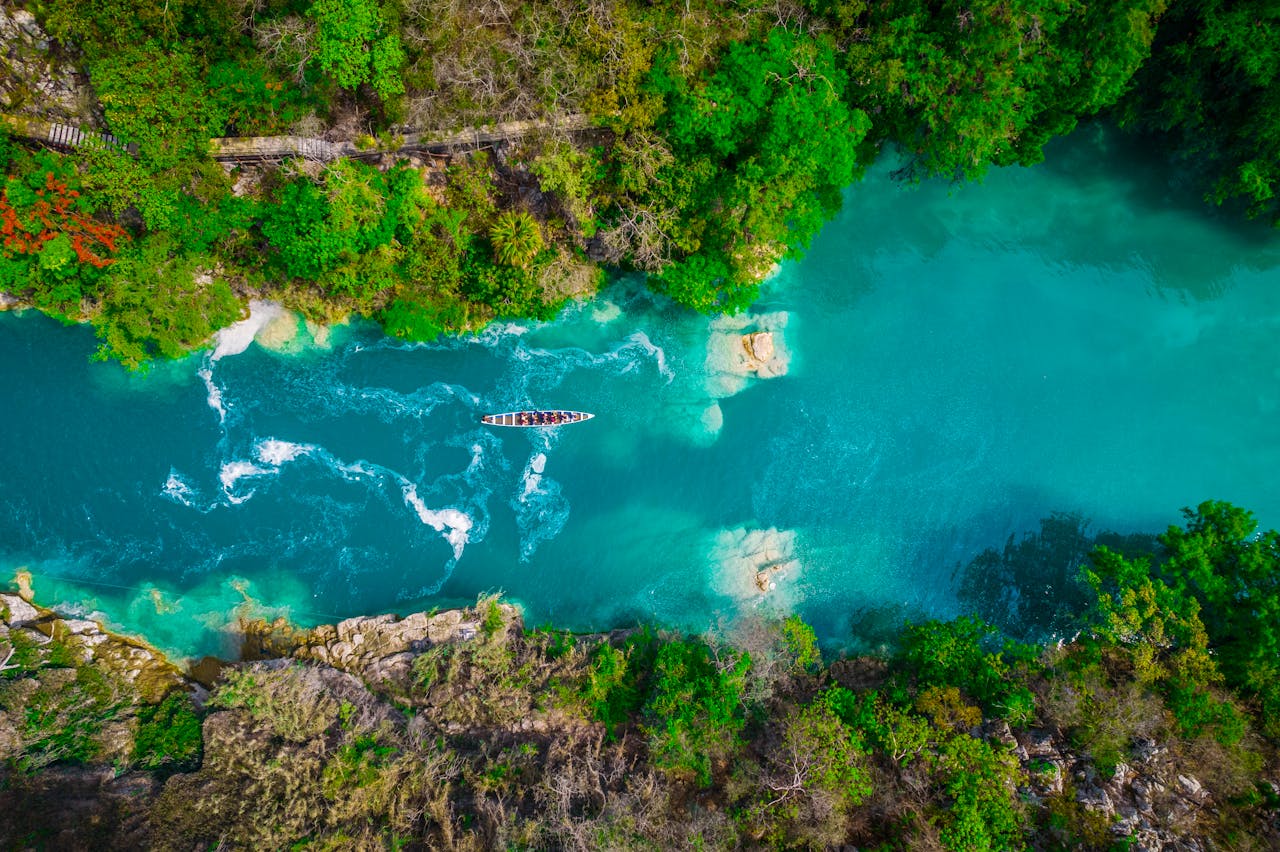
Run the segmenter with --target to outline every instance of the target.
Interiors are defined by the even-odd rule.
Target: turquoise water
[[[0,570],[29,570],[38,598],[95,613],[183,654],[230,650],[226,625],[236,613],[287,614],[301,622],[456,604],[497,588],[526,607],[530,622],[587,628],[654,620],[701,629],[761,608],[804,613],[832,645],[853,641],[879,618],[955,613],[962,568],[980,552],[1033,529],[1052,512],[1080,513],[1097,529],[1156,530],[1178,520],[1178,508],[1214,497],[1250,507],[1268,527],[1280,524],[1280,349],[1280,245],[1274,233],[1204,208],[1173,171],[1093,128],[1053,146],[1043,166],[992,173],[982,185],[900,187],[878,166],[801,261],[783,265],[748,318],[710,320],[675,310],[625,282],[549,324],[503,323],[476,337],[419,347],[385,339],[368,326],[338,327],[323,347],[302,333],[280,351],[249,343],[250,326],[224,333],[217,349],[137,375],[87,360],[95,347],[88,329],[62,327],[33,313],[0,315]],[[597,419],[553,432],[481,427],[480,414],[531,406],[590,409]],[[771,329],[788,372],[761,379],[732,372],[740,333]],[[779,564],[767,594],[755,587],[756,569]]]

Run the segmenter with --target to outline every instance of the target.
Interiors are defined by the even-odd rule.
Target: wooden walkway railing
[[[38,142],[60,150],[68,151],[90,143],[100,146],[108,146],[133,153],[135,148],[126,145],[114,135],[85,131],[68,125],[47,122],[18,116],[0,115],[0,122],[7,126],[12,134]]]
[[[548,121],[525,121],[502,123],[486,129],[473,128],[453,133],[435,131],[407,133],[397,136],[395,145],[360,148],[350,142],[328,142],[317,138],[289,136],[267,137],[234,137],[211,139],[210,154],[214,160],[236,162],[273,161],[299,157],[327,162],[339,158],[373,159],[388,154],[430,153],[447,154],[480,149],[496,143],[546,131],[578,132],[589,129],[593,126],[588,116],[575,114]]]
[[[317,138],[293,136],[214,138],[209,143],[210,156],[216,161],[245,163],[281,161],[297,157],[325,162],[341,158],[372,159],[388,154],[430,153],[446,155],[485,148],[497,143],[547,131],[580,132],[593,126],[588,116],[576,114],[548,121],[521,121],[498,124],[488,128],[474,128],[452,133],[437,131],[411,132],[395,137],[395,146],[358,147],[352,142],[331,142]],[[8,126],[12,134],[63,150],[72,150],[91,142],[137,153],[135,146],[127,146],[112,135],[84,131],[65,125],[16,116],[0,115],[0,122]]]

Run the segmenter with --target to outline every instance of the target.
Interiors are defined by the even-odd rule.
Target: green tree
[[[946,848],[960,852],[972,850],[1014,850],[1023,848],[1023,811],[1015,797],[1016,786],[1022,778],[1016,758],[1002,746],[961,733],[949,737],[940,746],[931,760],[932,767],[950,802],[939,818],[941,826],[940,838]]]
[[[858,175],[858,147],[871,125],[868,115],[845,104],[846,74],[837,64],[835,47],[829,40],[775,29],[760,41],[731,43],[719,58],[719,65],[691,80],[681,74],[676,54],[670,53],[654,66],[647,89],[665,100],[666,111],[657,124],[673,152],[673,161],[659,170],[660,180],[650,185],[661,204],[681,211],[669,240],[686,255],[653,282],[680,303],[702,310],[738,310],[754,298],[754,286],[779,257],[802,250],[841,203],[840,191]]]
[[[1158,567],[1156,575],[1196,602],[1218,664],[1229,683],[1259,698],[1262,703],[1262,718],[1272,732],[1280,731],[1280,534],[1273,530],[1258,533],[1253,513],[1221,501],[1206,501],[1193,510],[1184,508],[1185,528],[1172,526],[1159,538],[1168,556]]]
[[[739,734],[744,724],[742,701],[744,678],[750,664],[749,656],[730,653],[726,659],[714,660],[707,645],[697,640],[674,640],[660,646],[654,663],[652,687],[645,709],[650,751],[656,764],[675,777],[696,781],[702,787],[710,786],[715,770],[726,762],[739,745]]]
[[[203,82],[201,63],[192,52],[182,47],[164,48],[154,41],[123,47],[89,63],[89,74],[111,131],[126,142],[136,144],[143,163],[152,171],[169,170],[185,160],[206,156],[209,138],[221,135],[226,118]]]
[[[1089,4],[1048,0],[951,0],[923,5],[913,0],[889,0],[857,14],[846,5],[844,29],[853,36],[846,59],[850,77],[859,83],[851,95],[852,103],[877,116],[878,136],[900,141],[909,157],[905,173],[912,176],[980,177],[989,165],[1027,164],[1041,161],[1043,144],[1054,135],[1070,131],[1079,117],[1093,114],[1115,102],[1150,49],[1156,21],[1167,0],[1125,0],[1118,4]]]
[[[381,99],[386,100],[405,92],[400,76],[405,60],[405,55],[398,33],[389,24],[386,9],[374,0],[314,0],[306,14],[316,21],[318,32],[316,59],[322,70],[341,87],[352,89],[368,82]]]
[[[1161,22],[1150,60],[1137,75],[1137,84],[1123,105],[1122,122],[1141,130],[1159,134],[1187,158],[1188,166],[1205,166],[1208,200],[1218,204],[1237,198],[1247,205],[1249,215],[1267,217],[1280,227],[1280,7],[1270,0],[1174,0]]]
[[[115,359],[132,368],[138,368],[154,357],[176,358],[208,342],[214,332],[240,318],[241,305],[226,282],[203,272],[208,269],[208,259],[176,253],[169,235],[163,234],[146,238],[118,262],[102,280],[100,302],[91,318],[102,344],[95,356],[98,360]]]
[[[520,211],[503,211],[496,219],[489,232],[490,240],[493,246],[495,261],[506,266],[528,267],[543,248],[543,240],[538,224],[529,213]]]
[[[825,703],[819,702],[790,712],[781,721],[780,741],[764,755],[759,783],[762,799],[748,809],[747,820],[755,837],[779,848],[830,848],[841,844],[847,839],[850,813],[872,793],[871,776],[866,767],[861,741]]]
[[[917,625],[907,625],[901,636],[895,665],[901,674],[914,680],[917,690],[933,686],[954,686],[980,702],[988,712],[1003,717],[1016,724],[1026,724],[1034,714],[1034,699],[1024,683],[1026,673],[1034,669],[1035,648],[1010,642],[998,642],[994,628],[973,617],[961,617],[949,622],[930,621]]]

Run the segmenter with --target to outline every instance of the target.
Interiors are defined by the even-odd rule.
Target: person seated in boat
[[[521,426],[525,426],[529,425],[528,416],[527,412],[520,412],[518,416],[519,416],[519,421]]]

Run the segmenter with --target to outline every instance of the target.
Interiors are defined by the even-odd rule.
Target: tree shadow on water
[[[1074,632],[1092,597],[1080,576],[1091,551],[1101,544],[1130,558],[1156,553],[1159,545],[1155,534],[1140,533],[1124,534],[1108,531],[1091,533],[1089,520],[1075,513],[1056,512],[1041,520],[1039,531],[1025,533],[1020,539],[1011,534],[1003,549],[988,548],[962,567],[958,564],[960,607],[1001,628],[1009,637],[1024,641],[1040,641],[1057,636],[1067,636]]]

